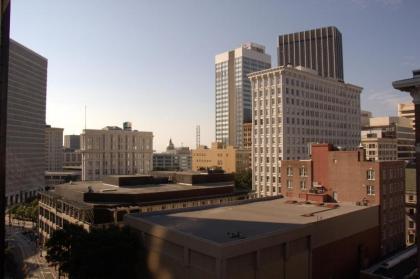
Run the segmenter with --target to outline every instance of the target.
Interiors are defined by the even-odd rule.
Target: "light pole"
[[[419,239],[420,227],[420,170],[419,166],[420,162],[420,69],[413,71],[413,76],[412,78],[395,81],[392,84],[395,89],[406,92],[410,93],[413,99],[415,116],[415,123],[416,127],[415,132],[416,168],[416,212],[415,216],[416,224],[416,233],[417,255],[417,266],[418,274],[420,274],[420,243]]]

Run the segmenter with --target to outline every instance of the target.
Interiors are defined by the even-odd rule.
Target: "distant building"
[[[209,174],[165,172],[154,172],[154,176],[136,175],[109,176],[103,178],[103,181],[69,181],[65,184],[54,186],[51,190],[41,193],[39,216],[39,230],[42,243],[56,230],[63,227],[66,223],[78,224],[89,230],[93,228],[100,228],[112,225],[122,225],[124,215],[130,213],[149,213],[155,211],[164,211],[168,210],[229,203],[239,200],[247,199],[251,197],[248,193],[235,191],[232,174]]]
[[[173,144],[171,138],[169,144],[165,152],[159,153],[153,153],[153,170],[168,171],[184,171],[191,170],[192,166],[192,161],[191,150],[187,147],[182,147],[176,148]]]
[[[64,138],[64,147],[69,149],[73,149],[75,150],[80,149],[80,135],[65,135]]]
[[[192,151],[192,170],[197,171],[215,168],[219,168],[223,169],[226,173],[233,173],[248,169],[250,165],[249,159],[250,157],[250,150],[238,149],[232,146],[227,146],[221,143],[213,143],[210,149],[206,146],[200,146],[196,149]]]
[[[128,214],[124,216],[124,223],[136,231],[144,243],[147,253],[146,262],[153,278],[175,278],[188,278],[195,279],[208,278],[223,279],[262,278],[266,279],[285,278],[315,279],[334,278],[358,278],[360,269],[368,267],[379,259],[380,255],[378,206],[360,206],[345,203],[322,205],[301,203],[287,199],[272,198],[264,200],[236,202],[235,204],[223,206],[214,206],[193,210],[174,210],[163,213],[139,214]]]
[[[252,148],[252,122],[247,122],[243,124],[243,149],[247,149],[251,150]]]
[[[296,66],[301,66],[315,70],[320,76],[344,81],[343,64],[342,35],[336,27],[331,26],[288,34],[280,35],[278,39],[278,66],[285,66],[289,65]]]
[[[352,151],[345,151],[335,150],[331,144],[314,144],[311,149],[311,160],[298,160],[282,161],[282,171],[280,177],[282,187],[278,189],[282,195],[292,198],[297,198],[321,203],[326,202],[349,202],[362,205],[379,205],[380,226],[381,254],[385,255],[400,249],[405,246],[405,216],[404,193],[405,175],[404,170],[405,166],[404,162],[400,161],[372,162],[365,159],[363,149]],[[267,189],[259,194],[264,194],[272,189]]]
[[[365,151],[367,160],[378,161],[391,161],[398,160],[398,150],[397,139],[392,137],[381,129],[374,129],[362,131],[361,136],[361,143]]]
[[[407,118],[411,120],[411,123],[414,130],[415,128],[415,116],[414,103],[402,103],[398,104],[398,116]]]
[[[407,246],[415,244],[416,240],[416,206],[417,202],[416,179],[416,168],[415,164],[411,164],[406,167],[405,172],[405,196],[406,218],[406,244]]]
[[[46,187],[49,188],[53,187],[53,186],[62,184],[67,183],[71,181],[80,181],[81,177],[81,173],[78,171],[71,171],[73,172],[65,171],[46,171],[45,174]]]
[[[148,174],[152,170],[153,132],[146,132],[128,129],[124,130],[118,127],[112,126],[108,126],[101,130],[88,129],[83,131],[81,138],[82,166],[82,180],[99,180],[108,175],[121,175]]]
[[[247,75],[258,70],[267,69],[271,67],[271,56],[265,53],[265,47],[255,43],[247,43],[241,45],[239,48],[216,55],[215,60],[216,81],[215,88],[216,114],[215,112],[216,134],[216,141],[224,144],[242,148],[243,143],[242,134],[243,123],[251,121],[252,115],[252,106],[250,82]]]
[[[411,120],[404,117],[374,117],[369,119],[369,125],[362,128],[362,133],[373,134],[378,134],[379,136],[378,130],[382,131],[382,138],[391,138],[396,139],[397,143],[397,154],[398,160],[402,160],[409,161],[414,160],[415,156],[415,139],[414,130],[412,129]]]
[[[46,134],[45,138],[46,158],[46,164],[47,166],[46,171],[62,171],[63,165],[63,128],[55,128],[47,125],[45,129],[45,134]]]
[[[66,148],[64,148],[63,157],[63,167],[78,167],[82,165],[82,155],[81,150],[77,150]]]
[[[9,59],[7,119],[6,160],[6,200],[8,205],[18,203],[23,201],[27,198],[35,195],[37,191],[44,189],[45,181],[44,173],[46,168],[45,153],[45,120],[46,100],[47,78],[47,59],[15,41],[10,40]]]
[[[366,111],[362,110],[361,113],[361,128],[366,127],[364,126],[369,126],[369,119],[372,118],[372,113],[370,111]]]
[[[309,155],[309,144],[320,142],[328,142],[344,148],[355,148],[360,145],[360,95],[362,88],[332,79],[324,78],[320,76],[313,70],[300,67],[279,67],[271,69],[255,72],[249,75],[253,92],[253,146],[252,150],[253,182],[258,192],[268,189],[277,189],[280,185],[281,160],[307,159]]]

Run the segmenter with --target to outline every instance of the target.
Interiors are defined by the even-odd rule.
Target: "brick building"
[[[280,192],[285,196],[319,202],[352,202],[358,205],[379,205],[379,210],[382,246],[380,251],[384,255],[403,247],[405,242],[405,209],[404,202],[405,166],[403,161],[397,161],[375,162],[366,160],[364,150],[347,151],[335,150],[331,144],[316,144],[311,146],[311,160],[282,160],[281,177],[281,183]]]

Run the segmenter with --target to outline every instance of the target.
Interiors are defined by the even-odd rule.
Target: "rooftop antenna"
[[[86,129],[86,125],[87,127],[86,122],[87,124],[86,119],[87,115],[86,117],[87,113],[86,111],[87,111],[86,107],[87,108],[85,104],[85,118],[84,116],[85,124],[85,131]]]
[[[196,147],[197,149],[200,145],[200,125],[197,125],[196,128]]]

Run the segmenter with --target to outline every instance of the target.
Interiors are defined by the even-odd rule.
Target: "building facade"
[[[311,160],[282,161],[281,184],[279,191],[282,195],[292,198],[297,198],[321,203],[328,202],[348,202],[361,205],[379,205],[380,226],[381,254],[385,255],[400,249],[405,246],[405,206],[404,202],[405,166],[404,162],[399,161],[374,162],[366,160],[364,150],[346,151],[334,150],[333,146],[328,144],[318,144],[312,146],[312,153]]]
[[[398,156],[397,139],[388,137],[380,128],[376,130],[361,131],[361,143],[365,151],[367,160],[378,161],[391,161],[398,160]]]
[[[6,153],[6,199],[8,205],[24,201],[27,198],[36,194],[36,192],[43,189],[45,184],[44,172],[46,167],[45,160],[45,121],[47,78],[47,59],[38,54],[15,41],[10,40],[9,64],[8,87],[8,97]]]
[[[301,32],[280,35],[278,39],[278,66],[285,66],[289,65],[296,66],[301,66],[315,70],[322,77],[344,80],[343,65],[342,36],[339,30],[335,27],[325,27]]]
[[[215,168],[219,168],[223,169],[227,173],[234,173],[242,171],[248,169],[250,165],[250,150],[240,149],[221,143],[213,143],[210,149],[206,146],[200,146],[196,149],[192,151],[192,171],[200,171]]]
[[[191,150],[187,147],[180,147],[176,148],[173,144],[171,138],[168,146],[166,152],[156,153],[153,154],[153,170],[168,171],[187,171],[192,169],[192,159]]]
[[[63,128],[55,128],[47,125],[45,129],[46,136],[45,137],[46,159],[46,167],[47,165],[46,171],[61,171],[63,167],[63,159],[64,155],[63,148]]]
[[[374,117],[369,119],[369,126],[363,127],[362,132],[369,134],[379,134],[378,130],[382,131],[382,137],[391,138],[396,139],[397,143],[397,154],[398,160],[412,161],[415,157],[415,136],[414,131],[412,127],[411,121],[407,118],[403,117]]]
[[[370,111],[366,111],[362,110],[361,113],[361,126],[362,128],[366,126],[369,126],[369,120],[372,116],[372,113]]]
[[[63,155],[63,167],[80,167],[82,164],[82,154],[80,150],[76,150],[67,148],[64,148]]]
[[[411,120],[411,123],[414,130],[415,128],[415,116],[414,103],[402,103],[398,104],[398,116],[407,118]]]
[[[406,228],[406,244],[407,246],[415,244],[416,240],[416,211],[417,197],[416,192],[417,194],[416,187],[416,171],[415,164],[411,164],[406,167],[405,172],[405,198],[406,220],[405,224]]]
[[[124,130],[118,127],[112,127],[108,126],[101,130],[86,129],[81,136],[82,170],[82,180],[101,180],[103,176],[112,175],[148,174],[152,169],[153,136],[152,132],[146,132],[134,130]]]
[[[73,149],[75,150],[80,149],[80,135],[65,135],[64,138],[64,147],[66,148]]]
[[[247,76],[250,73],[271,67],[271,56],[265,53],[265,47],[254,43],[247,43],[238,48],[216,55],[215,60],[215,76],[216,80],[215,84],[216,130],[216,141],[229,145],[239,147],[243,146],[242,134],[243,123],[251,121],[251,107],[252,107],[250,82]]]
[[[360,145],[360,95],[362,88],[335,80],[323,78],[313,71],[308,69],[287,67],[279,67],[268,70],[261,71],[250,75],[253,92],[253,146],[252,150],[253,182],[255,189],[259,192],[267,188],[271,189],[280,187],[280,183],[281,161],[286,160],[305,159],[309,158],[309,143],[328,142],[346,148],[354,148]]]

